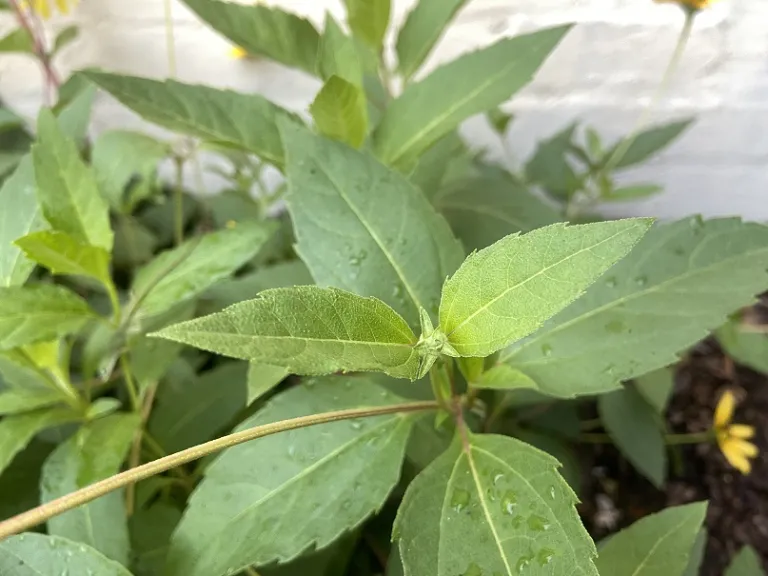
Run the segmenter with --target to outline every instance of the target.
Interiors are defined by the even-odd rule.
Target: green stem
[[[685,20],[675,48],[661,81],[649,105],[640,116],[629,136],[618,145],[603,167],[602,172],[609,172],[619,164],[649,120],[654,109],[662,99],[679,65],[686,45],[690,37],[697,12],[693,10],[686,10]]]
[[[183,199],[183,175],[184,159],[175,157],[176,173],[176,179],[174,191],[174,233],[175,243],[178,247],[183,241],[184,212]]]
[[[41,524],[54,517],[126,486],[204,457],[210,454],[262,437],[282,432],[330,422],[389,414],[428,411],[440,408],[436,401],[419,401],[394,405],[342,410],[310,415],[276,422],[250,428],[193,447],[125,471],[44,504],[0,523],[0,541]]]
[[[141,408],[139,398],[138,388],[134,379],[130,365],[125,354],[121,354],[119,362],[128,393],[131,406],[134,412],[138,412]]]

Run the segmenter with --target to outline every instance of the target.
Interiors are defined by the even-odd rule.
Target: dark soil
[[[666,507],[704,500],[710,501],[706,523],[708,538],[700,574],[704,576],[722,576],[731,559],[743,545],[749,544],[762,556],[764,567],[768,569],[768,441],[768,377],[733,363],[722,351],[714,340],[710,339],[697,346],[677,368],[675,391],[666,414],[670,431],[679,433],[704,431],[711,426],[715,406],[724,389],[732,389],[740,401],[733,421],[756,427],[755,443],[760,447],[760,456],[754,461],[751,475],[745,476],[730,467],[715,445],[682,446],[671,452],[669,479],[661,492],[635,472],[612,445],[589,445],[584,447],[586,457],[591,460],[591,477],[582,494],[584,519],[596,540],[648,514]]]

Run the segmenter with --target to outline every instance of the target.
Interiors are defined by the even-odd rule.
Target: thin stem
[[[138,467],[140,463],[142,440],[146,424],[149,418],[158,384],[154,384],[149,387],[142,402],[140,424],[134,436],[128,463],[129,469]],[[128,517],[133,514],[135,506],[135,484],[130,484],[126,490],[126,509]]]
[[[184,160],[180,157],[175,158],[176,174],[176,178],[174,192],[174,235],[176,247],[184,241],[184,233],[183,229],[184,225],[183,181],[183,176]]]
[[[61,84],[60,80],[52,66],[50,56],[45,47],[42,37],[35,32],[29,20],[20,5],[19,0],[10,0],[10,4],[16,16],[18,23],[27,33],[33,41],[33,47],[35,55],[39,62],[48,86],[52,88],[51,92],[58,90]]]
[[[92,501],[113,491],[201,458],[221,450],[255,439],[285,431],[336,421],[389,414],[436,410],[439,406],[436,401],[420,401],[380,407],[340,410],[290,419],[254,427],[207,442],[142,465],[85,487],[77,491],[51,501],[0,523],[0,542],[8,537],[38,525],[53,517]]]
[[[132,373],[130,365],[125,354],[121,354],[119,362],[128,393],[131,406],[134,412],[138,412],[140,409],[140,405],[138,388]]]
[[[172,11],[171,0],[164,0],[164,13],[166,40],[166,44],[168,65],[168,71],[169,77],[174,78],[177,76],[177,70],[175,46],[174,29]]]
[[[602,173],[608,172],[617,166],[631,147],[638,135],[648,122],[653,111],[663,97],[679,65],[686,45],[690,37],[697,12],[693,10],[685,10],[685,20],[673,53],[660,83],[649,105],[640,116],[629,136],[618,145],[603,167]]]

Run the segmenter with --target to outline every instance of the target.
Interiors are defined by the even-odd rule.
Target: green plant
[[[614,441],[640,471],[659,484],[666,473],[667,444],[715,439],[665,434],[660,416],[672,386],[669,365],[768,286],[768,227],[732,219],[691,218],[665,224],[642,218],[566,225],[562,211],[529,192],[526,184],[558,171],[566,155],[580,155],[570,136],[556,154],[538,152],[522,179],[468,151],[456,131],[467,117],[484,112],[502,131],[510,121],[497,108],[528,81],[570,28],[562,26],[507,39],[449,63],[417,82],[413,78],[463,1],[420,0],[397,35],[398,68],[385,65],[382,42],[389,25],[390,2],[347,0],[349,35],[329,15],[322,33],[305,20],[274,8],[185,0],[188,7],[242,49],[314,75],[325,82],[310,108],[312,124],[257,95],[88,70],[69,80],[87,88],[57,115],[45,108],[39,115],[33,145],[0,189],[0,573],[11,576],[75,574],[216,576],[238,574],[565,575],[681,574],[700,559],[704,502],[665,510],[624,530],[596,549],[576,511],[578,480],[571,455],[572,442]],[[87,146],[66,110],[87,110],[76,98],[92,98],[93,83],[150,121],[192,138],[168,143],[127,131],[106,132]],[[219,153],[232,189],[210,201],[183,193],[182,169],[202,149]],[[684,125],[630,142],[624,163],[640,162],[671,139]],[[607,436],[580,419],[579,406],[596,398]],[[590,177],[609,159],[588,131]],[[170,190],[157,181],[157,165],[167,159],[175,165],[177,179]],[[270,191],[261,178],[267,165],[282,171],[286,184]],[[284,198],[291,219],[275,212]],[[46,522],[46,533],[22,533]],[[748,550],[737,562],[754,562]]]

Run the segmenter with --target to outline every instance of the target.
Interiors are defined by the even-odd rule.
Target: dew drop
[[[290,445],[288,448],[288,455],[290,458],[294,458],[296,454],[296,446],[294,445]]]
[[[554,486],[551,486],[549,490],[549,492],[550,498],[554,500],[556,497],[556,490]]]
[[[452,495],[451,501],[451,505],[453,509],[457,512],[461,511],[468,506],[471,498],[470,492],[462,489],[455,489]]]
[[[533,555],[524,555],[519,558],[515,566],[518,573],[521,574],[525,571],[530,564],[533,559]]]
[[[527,524],[530,530],[537,532],[543,532],[548,530],[551,526],[547,518],[534,514],[533,514],[527,518]]]
[[[698,232],[702,227],[705,224],[701,215],[696,215],[689,221],[691,229],[695,231],[693,232]]]
[[[466,571],[461,576],[482,576],[483,573],[481,568],[475,563],[471,563],[468,567]]]
[[[497,498],[497,494],[496,490],[492,487],[488,487],[486,491],[486,494],[488,498],[491,502],[495,501]]]
[[[634,279],[636,286],[642,287],[646,285],[647,283],[647,277],[643,276],[639,276]]]
[[[504,474],[500,471],[499,472],[498,470],[493,472],[493,476],[492,481],[494,485],[498,485],[504,478]]]
[[[607,286],[611,288],[615,288],[616,287],[618,283],[616,278],[614,277],[609,277],[606,281]]]
[[[555,555],[555,551],[549,548],[542,548],[536,555],[536,559],[540,566],[544,566],[548,565],[552,560]]]
[[[351,506],[351,501],[349,500],[344,500],[341,504],[342,511],[343,510],[348,510]]]
[[[606,331],[613,334],[618,334],[624,331],[626,327],[622,321],[617,319],[610,322],[605,325]]]
[[[58,541],[55,539],[51,539],[47,542],[49,542],[49,547],[53,549],[58,547]]]
[[[398,283],[394,285],[393,290],[393,297],[399,300],[401,300],[404,296],[403,289],[402,285]]]
[[[356,430],[361,430],[363,427],[363,423],[359,421],[353,420],[350,424],[353,429]]]
[[[504,514],[510,515],[514,514],[517,501],[517,495],[513,491],[509,490],[504,493],[504,494],[501,500],[501,509]]]
[[[543,344],[541,347],[541,351],[544,356],[547,357],[551,356],[553,351],[551,345],[547,344]]]
[[[352,382],[348,380],[349,381],[345,382],[345,388],[347,389],[351,389],[353,385],[353,383]]]

